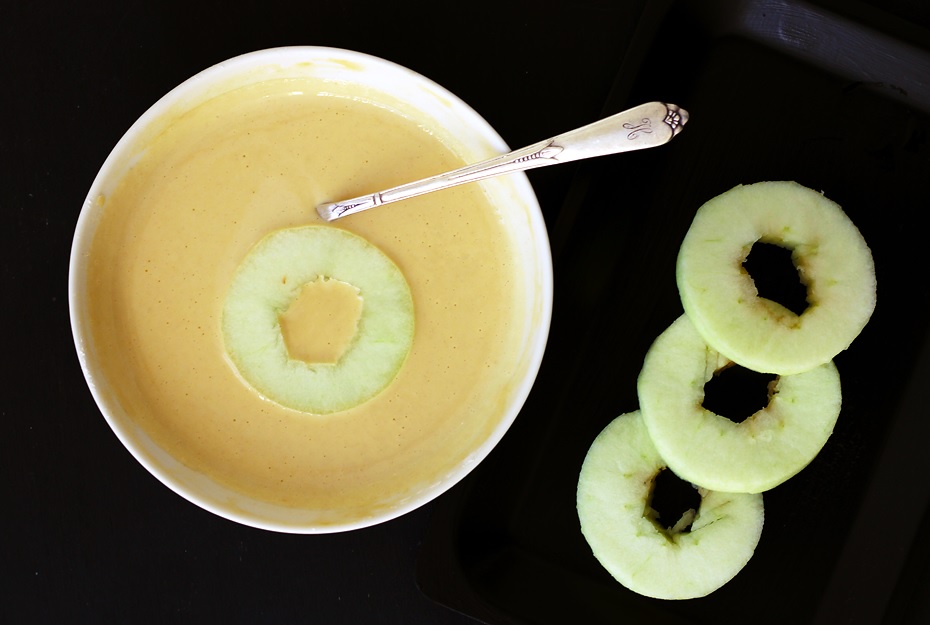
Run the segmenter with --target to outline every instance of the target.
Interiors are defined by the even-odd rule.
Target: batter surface
[[[397,113],[353,98],[319,94],[313,84],[283,79],[244,88],[210,100],[169,125],[103,203],[104,212],[91,248],[88,283],[92,331],[102,363],[124,407],[154,440],[185,464],[238,491],[269,502],[291,506],[354,509],[361,516],[380,505],[385,494],[425,485],[453,466],[496,426],[517,361],[519,303],[513,286],[520,278],[502,222],[478,185],[465,185],[350,217],[331,224],[363,236],[389,256],[405,274],[415,301],[416,332],[412,351],[395,382],[367,404],[324,417],[286,409],[258,395],[236,373],[224,350],[220,319],[225,293],[234,269],[253,244],[275,229],[322,222],[313,208],[319,203],[369,193],[465,164],[426,129]]]

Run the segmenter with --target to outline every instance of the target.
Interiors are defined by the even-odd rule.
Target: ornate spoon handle
[[[688,119],[688,112],[673,104],[652,101],[527,147],[455,170],[372,194],[334,203],[321,204],[316,210],[325,221],[330,221],[378,206],[446,188],[503,174],[605,155],[648,148],[665,144],[680,132]]]

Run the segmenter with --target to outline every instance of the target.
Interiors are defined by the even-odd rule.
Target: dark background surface
[[[783,177],[834,189],[876,251],[881,310],[857,357],[845,361],[852,388],[848,431],[796,489],[773,494],[759,563],[718,600],[728,619],[780,592],[779,605],[799,605],[798,624],[860,595],[835,623],[917,622],[927,614],[912,600],[925,573],[926,540],[913,540],[926,503],[919,497],[900,507],[897,493],[887,494],[885,521],[901,513],[907,540],[887,545],[894,557],[856,558],[860,546],[873,543],[870,485],[882,479],[883,454],[897,424],[928,419],[919,397],[930,369],[923,354],[929,298],[924,238],[912,225],[929,207],[922,184],[930,165],[925,96],[901,94],[894,84],[859,90],[856,81],[785,58],[784,50],[717,37],[697,20],[726,23],[719,15],[675,13],[693,3],[597,0],[442,3],[323,2],[14,2],[0,11],[0,170],[2,331],[6,357],[0,406],[0,623],[354,623],[464,624],[477,622],[442,603],[494,623],[563,623],[574,614],[596,623],[608,613],[632,622],[705,622],[714,618],[714,603],[667,608],[629,600],[601,575],[577,538],[546,533],[572,524],[570,507],[558,508],[558,492],[570,490],[578,454],[612,413],[632,409],[631,377],[652,337],[677,313],[671,266],[689,212],[712,195],[753,176]],[[673,144],[637,160],[552,168],[530,173],[551,233],[557,270],[557,308],[543,374],[545,383],[497,452],[468,479],[432,505],[377,527],[333,536],[293,536],[246,528],[204,512],[160,485],[123,449],[92,402],[75,355],[68,318],[67,279],[71,238],[86,192],[112,146],[137,117],[166,92],[199,70],[243,52],[284,45],[320,45],[353,49],[403,64],[450,89],[481,113],[513,148],[536,142],[645,99],[668,99],[692,110],[692,124]],[[896,0],[877,12],[860,3],[820,2],[890,35],[892,40],[929,48],[930,18],[924,1]],[[626,327],[596,339],[622,357],[598,376],[583,376],[593,339],[576,327]],[[744,124],[743,92],[778,96],[762,110],[796,115],[797,123]],[[840,510],[813,508],[819,523],[804,533],[797,497],[809,507],[828,490],[820,481],[840,477]],[[906,478],[925,497],[928,465],[904,449]],[[714,2],[724,14],[765,10],[766,2]],[[618,182],[629,205],[667,210],[608,210]],[[848,580],[864,577],[870,587],[887,586],[879,604]],[[546,462],[555,437],[575,444],[561,460]],[[802,592],[783,582],[799,573],[815,587]],[[800,151],[786,129],[818,138]],[[803,86],[810,86],[820,109],[805,111]],[[606,311],[620,311],[619,322],[606,323]],[[881,580],[867,578],[876,562]],[[779,545],[794,545],[784,560]],[[905,66],[895,77],[914,78]],[[876,366],[885,372],[867,384]]]

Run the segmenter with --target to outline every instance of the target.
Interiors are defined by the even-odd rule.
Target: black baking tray
[[[930,206],[930,33],[924,4],[803,3],[792,0],[672,0],[649,3],[621,63],[605,115],[655,98],[679,104],[692,113],[684,132],[666,147],[581,163],[559,214],[550,224],[556,282],[552,332],[537,383],[514,426],[493,453],[465,480],[437,502],[417,567],[420,589],[440,603],[490,624],[611,623],[688,624],[929,623],[930,593],[930,413],[923,395],[930,378],[930,288],[925,217]],[[574,498],[579,468],[592,439],[615,416],[638,408],[635,381],[650,342],[683,312],[675,285],[675,255],[696,209],[706,200],[740,183],[794,179],[840,203],[872,247],[878,278],[878,304],[871,321],[849,350],[836,357],[843,384],[843,408],[835,432],[818,457],[802,473],[765,494],[765,527],[754,557],[734,580],[706,598],[675,602],[647,599],[624,589],[599,566],[580,533]]]

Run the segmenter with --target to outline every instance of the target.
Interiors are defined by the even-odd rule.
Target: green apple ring
[[[712,490],[732,492],[763,492],[783,482],[807,466],[820,451],[832,433],[840,411],[841,393],[839,374],[832,361],[803,373],[777,377],[769,388],[769,405],[738,423],[703,408],[704,386],[716,372],[731,364],[730,360],[709,346],[696,331],[686,315],[682,315],[657,338],[647,353],[638,381],[638,396],[644,421],[656,447],[671,469],[683,479]]]
[[[683,242],[677,260],[677,283],[684,309],[708,344],[745,368],[767,373],[794,374],[828,362],[848,347],[868,322],[876,303],[876,280],[872,255],[861,234],[839,206],[819,193],[793,182],[764,182],[734,188],[701,205]],[[792,250],[792,258],[807,288],[807,309],[799,315],[768,299],[759,297],[754,282],[742,265],[756,241],[776,244]]]
[[[577,510],[582,532],[596,559],[622,585],[639,594],[659,599],[687,599],[705,596],[723,586],[745,566],[752,556],[760,538],[764,520],[763,500],[761,494],[722,493],[700,488],[701,502],[690,523],[690,531],[661,529],[654,523],[651,496],[654,479],[667,466],[653,444],[638,411],[616,417],[595,439],[582,463],[577,490]]]
[[[275,231],[262,239],[250,250],[235,272],[224,302],[222,325],[226,349],[242,378],[268,399],[298,411],[322,414],[344,410],[362,403],[375,396],[395,378],[412,347],[414,324],[413,299],[403,274],[393,262],[375,246],[355,234],[329,226],[306,226]],[[357,288],[363,302],[357,330],[352,342],[336,363],[309,363],[290,357],[282,333],[279,317],[295,299],[302,287],[321,277],[342,281]]]

